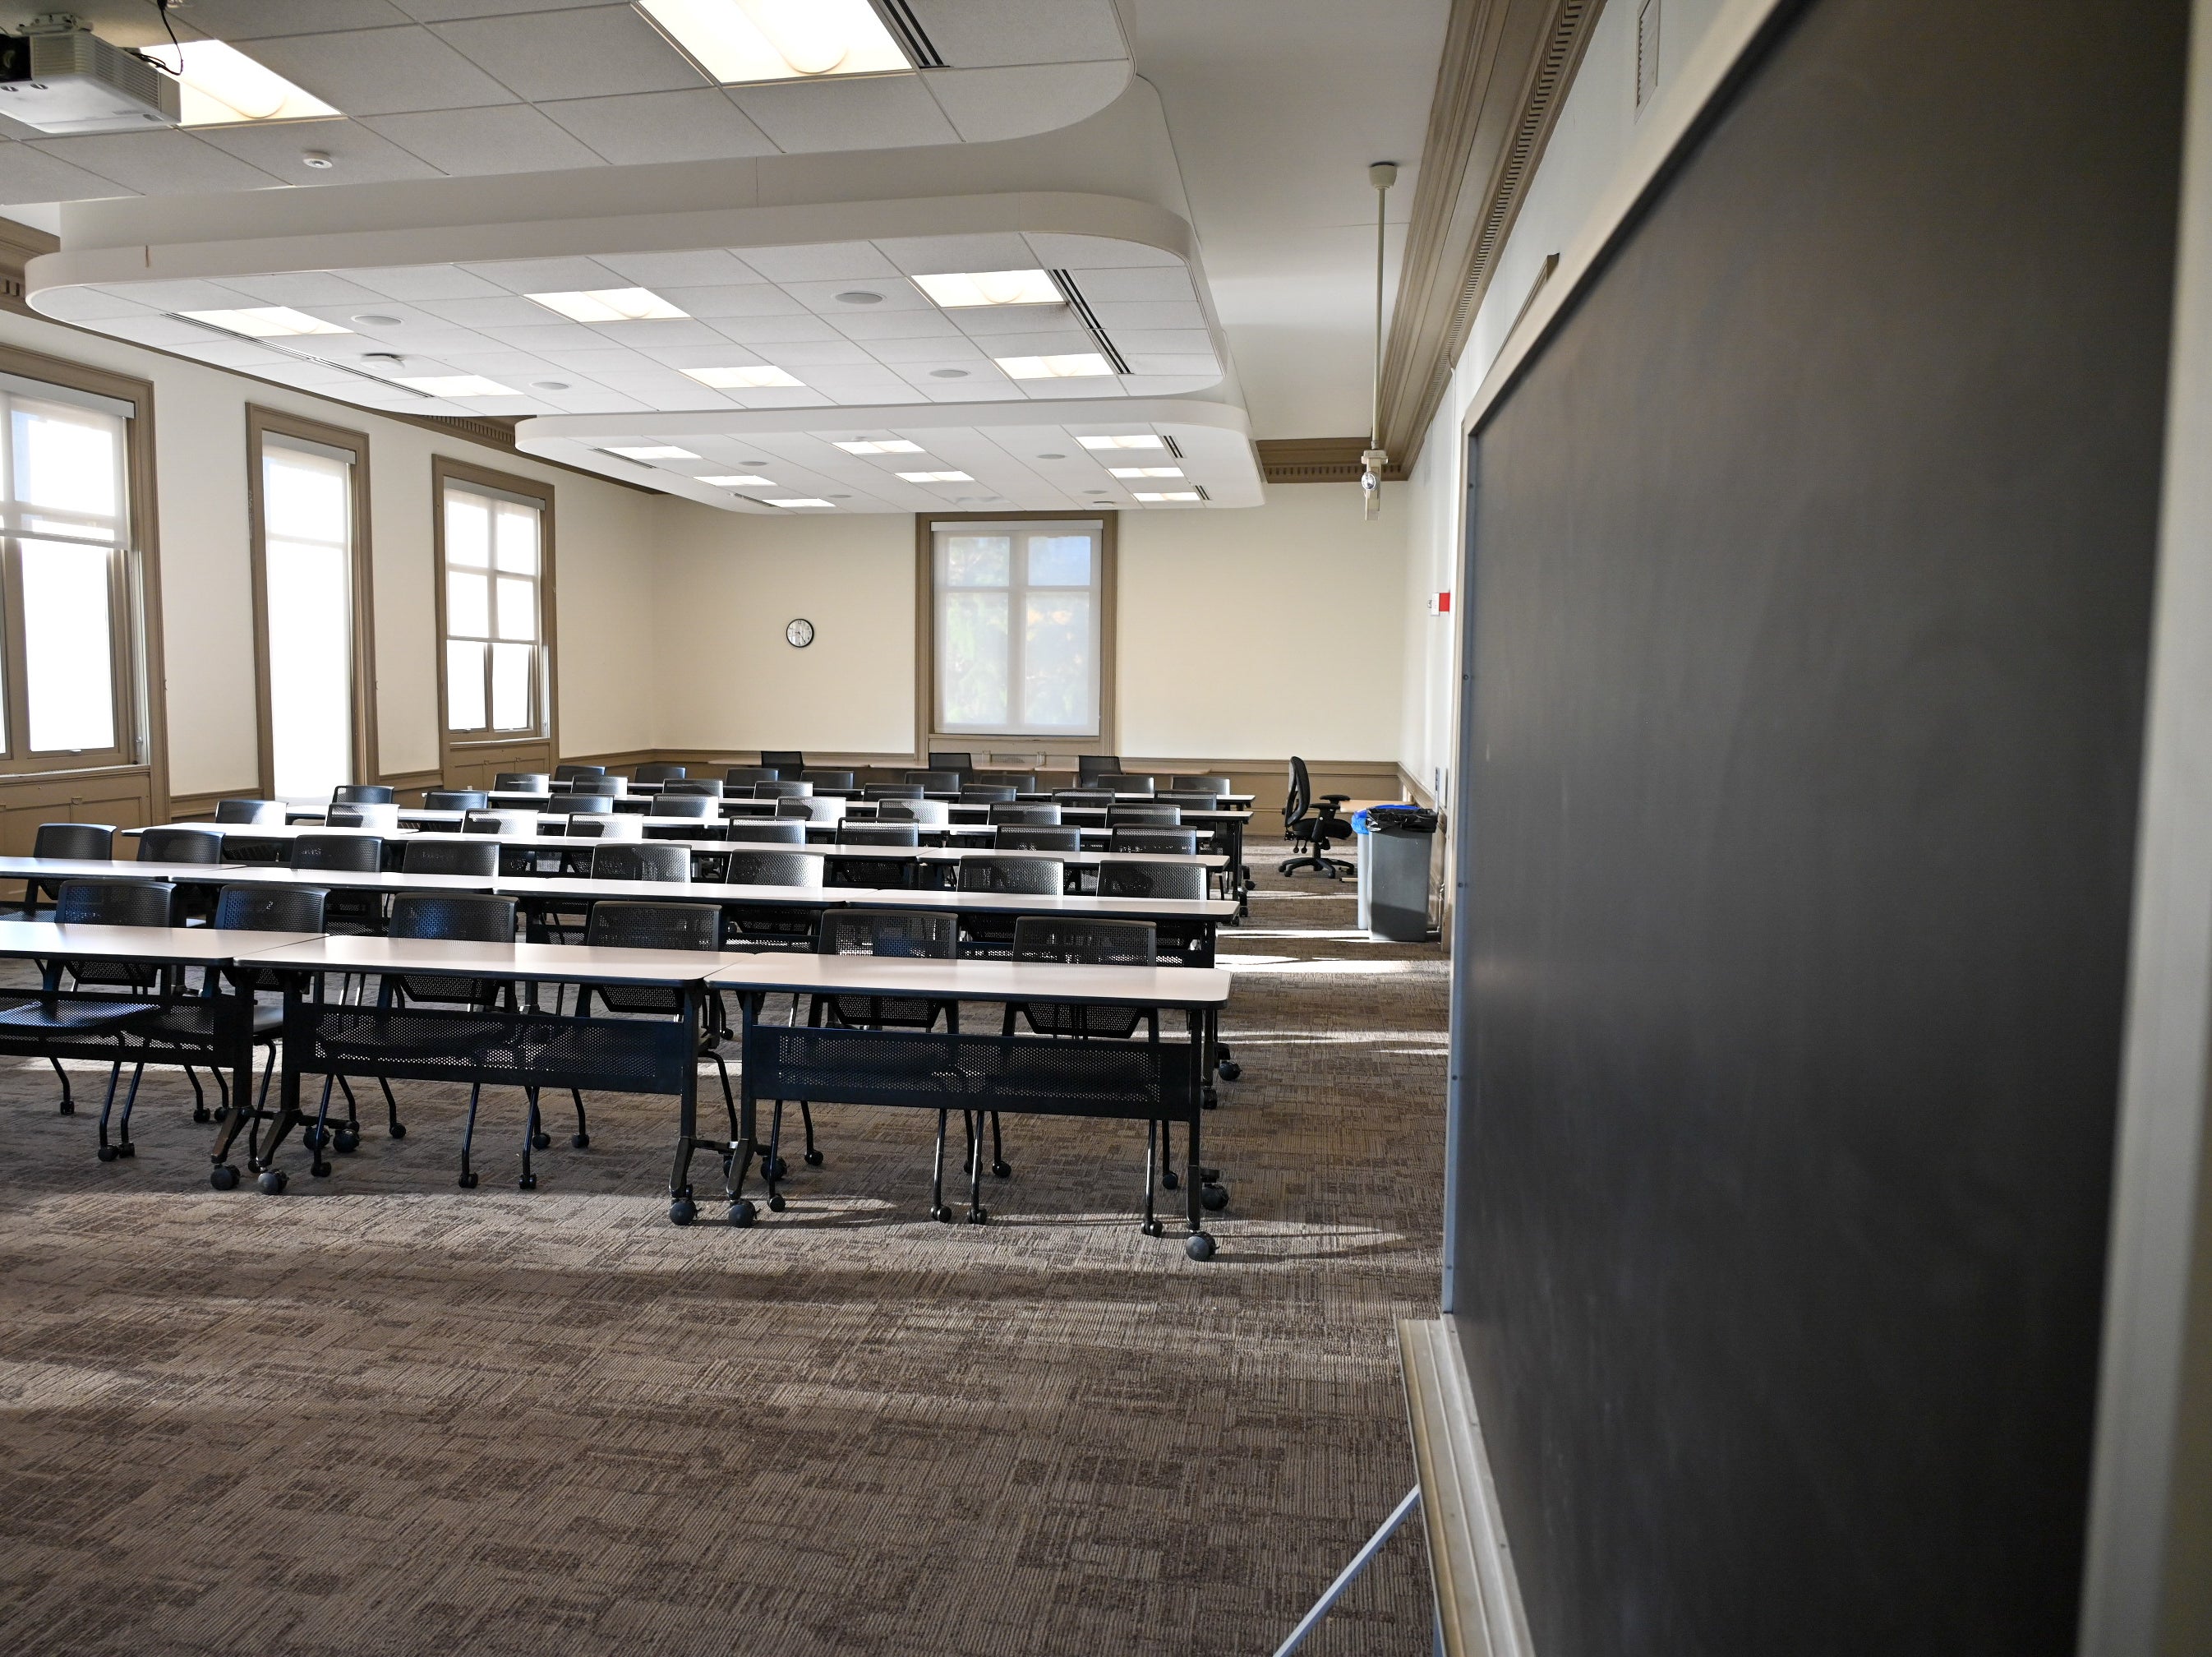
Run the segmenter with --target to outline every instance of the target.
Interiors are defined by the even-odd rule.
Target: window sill
[[[60,781],[80,777],[98,778],[150,774],[150,766],[144,762],[125,761],[63,765],[41,769],[33,765],[20,769],[10,769],[0,761],[0,788],[10,783]]]

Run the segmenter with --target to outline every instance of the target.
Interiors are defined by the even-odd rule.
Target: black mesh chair
[[[40,858],[102,861],[112,860],[115,829],[109,825],[80,823],[48,823],[39,825],[34,837],[33,856]],[[40,899],[47,889],[46,882],[35,879],[27,880],[21,918],[38,919]]]
[[[392,804],[395,802],[394,790],[387,785],[345,784],[334,788],[331,796],[331,804]]]
[[[487,808],[490,803],[487,791],[473,789],[429,789],[424,795],[424,810],[466,811]]]
[[[912,822],[848,820],[838,824],[837,838],[838,844],[902,847],[919,847],[921,826]]]
[[[1206,871],[1199,864],[1139,861],[1103,863],[1098,875],[1098,897],[1166,900],[1202,900],[1206,895]]]
[[[833,824],[842,820],[846,802],[843,798],[836,796],[817,798],[810,795],[780,798],[775,802],[775,818]]]
[[[635,769],[634,780],[640,783],[666,783],[683,780],[687,777],[687,768],[682,765],[656,763],[639,765]]]
[[[373,874],[382,869],[386,842],[376,835],[303,833],[292,840],[287,866],[296,872],[325,871]],[[325,929],[372,932],[381,929],[382,900],[375,892],[331,891],[325,903]]]
[[[1061,822],[1061,809],[1058,803],[1028,802],[1014,804],[998,804],[991,806],[988,814],[989,823],[995,825],[1018,825],[1036,826],[1059,826]]]
[[[979,784],[970,783],[960,787],[958,796],[960,802],[989,804],[1012,803],[1018,799],[1018,789],[1010,785]]]
[[[580,779],[605,777],[607,769],[601,765],[574,764],[562,764],[556,766],[552,775],[552,781],[573,783]]]
[[[794,780],[802,776],[806,768],[806,763],[803,753],[797,751],[762,751],[760,763],[762,766],[773,771],[781,778]]]
[[[1217,811],[1222,809],[1222,797],[1218,795],[1192,790],[1178,789],[1158,794],[1153,796],[1153,803],[1161,806],[1173,806],[1182,811]]]
[[[283,824],[286,817],[286,807],[282,801],[239,798],[218,801],[215,821],[220,825]]]
[[[99,1154],[102,1161],[135,1154],[126,1147],[110,1146],[107,1132],[122,1059],[128,1047],[125,1031],[133,1020],[159,1010],[161,1003],[146,998],[158,994],[162,977],[158,968],[130,962],[90,962],[53,959],[41,963],[41,986],[35,995],[9,992],[0,1008],[0,1034],[52,1040],[75,1047],[83,1043],[95,1055],[112,1062],[100,1119]],[[51,919],[63,924],[163,928],[175,924],[176,887],[168,882],[102,880],[66,880],[59,885]],[[60,1114],[75,1114],[76,1106],[70,1078],[58,1052],[46,1054],[61,1085]],[[114,989],[118,995],[61,999],[63,990]],[[111,1051],[101,1045],[111,1037],[116,1044]]]
[[[953,771],[922,770],[907,770],[902,777],[905,783],[922,788],[925,794],[955,793],[961,788],[961,773]]]
[[[727,856],[725,878],[729,884],[819,889],[824,883],[823,857],[811,853],[744,845],[733,848]],[[734,941],[746,945],[793,949],[811,947],[815,932],[817,905],[794,905],[790,908],[732,907],[727,914]]]
[[[865,889],[911,885],[915,873],[915,862],[892,862],[878,858],[841,858],[833,856],[826,859],[825,884]],[[919,848],[921,829],[912,822],[843,821],[837,825],[837,843],[842,846],[865,846],[906,849]]]
[[[699,796],[718,799],[724,795],[725,783],[720,779],[688,777],[672,781],[664,787],[661,795],[663,801],[679,797]]]
[[[812,795],[814,784],[794,777],[788,780],[781,779],[757,783],[752,789],[752,797],[758,799],[805,798]]]
[[[948,825],[951,819],[950,802],[921,799],[902,799],[884,801],[878,809],[878,821],[905,821],[937,828]]]
[[[546,793],[551,778],[549,773],[526,772],[504,772],[495,774],[493,785],[494,791],[536,794]]]
[[[1285,837],[1294,846],[1306,846],[1306,853],[1280,862],[1278,872],[1288,876],[1305,868],[1333,879],[1356,873],[1352,863],[1325,855],[1331,842],[1350,840],[1352,826],[1337,813],[1349,796],[1340,794],[1315,796],[1306,761],[1294,755],[1290,761],[1290,783],[1283,813]]]
[[[1115,796],[1110,791],[1092,788],[1056,789],[1054,793],[1054,801],[1065,805],[1095,806],[1111,807],[1115,802]]]
[[[1041,851],[1071,853],[1081,850],[1081,836],[1079,828],[1018,824],[999,825],[994,835],[994,850],[999,851]]]
[[[699,794],[675,794],[665,791],[654,801],[649,814],[657,817],[710,821],[719,820],[720,809],[718,798]]]
[[[1117,825],[1109,832],[1109,850],[1115,852],[1167,852],[1195,855],[1200,833],[1195,829],[1135,825]]]
[[[691,859],[688,847],[667,843],[642,841],[599,844],[591,853],[590,876],[596,880],[690,883],[691,876]]]
[[[777,844],[805,844],[807,838],[807,823],[802,819],[738,819],[729,822],[725,828],[725,838],[732,842]]]
[[[561,812],[573,819],[589,817],[605,818],[617,815],[612,795],[595,794],[570,795],[561,802]]]
[[[1148,803],[1136,804],[1117,804],[1109,807],[1107,819],[1108,828],[1122,826],[1174,827],[1182,825],[1182,812],[1180,807]]]
[[[325,813],[325,824],[328,827],[368,829],[380,833],[396,832],[398,827],[398,806],[387,802],[366,802],[356,804],[334,803]]]
[[[779,780],[776,771],[766,766],[735,766],[726,769],[724,777],[725,789],[733,793],[750,794],[752,788],[759,783]]]
[[[1172,789],[1180,792],[1185,791],[1224,795],[1234,791],[1232,780],[1229,776],[1218,774],[1194,775],[1176,774],[1170,777],[1170,784]]]
[[[212,829],[192,826],[162,826],[146,829],[138,838],[137,862],[169,863],[213,864],[222,862],[222,836]]]
[[[420,839],[408,840],[402,852],[402,870],[408,874],[493,878],[499,873],[499,847],[495,844],[462,839]]]
[[[809,783],[817,791],[830,791],[851,792],[856,789],[856,773],[848,770],[809,770],[802,774],[800,780]]]
[[[576,778],[572,781],[569,790],[572,795],[583,798],[601,797],[613,798],[627,796],[629,779],[619,777],[599,775]]]
[[[1005,856],[992,853],[965,856],[959,865],[959,890],[969,892],[1050,895],[1064,892],[1065,862],[1060,859],[1027,856]]]
[[[927,757],[929,769],[963,775],[973,773],[975,768],[972,752],[963,751],[929,751]]]
[[[526,810],[477,809],[468,812],[462,825],[463,833],[499,836],[536,836],[538,825],[535,813]]]
[[[1119,755],[1079,755],[1077,759],[1077,777],[1079,783],[1087,783],[1095,778],[1121,773],[1123,767]]]
[[[1152,795],[1156,790],[1156,780],[1152,776],[1125,773],[1109,773],[1092,778],[1092,786],[1121,795]]]
[[[870,784],[863,791],[864,798],[870,801],[921,800],[926,791],[919,783],[903,783],[894,784]]]
[[[1009,771],[976,771],[967,779],[978,785],[1012,787],[1019,793],[1036,792],[1039,785],[1036,775],[1030,772]]]

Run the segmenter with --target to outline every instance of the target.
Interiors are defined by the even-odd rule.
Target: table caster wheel
[[[988,1225],[989,1219],[988,1210],[979,1207],[969,1209],[965,1216],[968,1223],[974,1225]]]
[[[1172,1167],[1162,1170],[1161,1182],[1164,1188],[1169,1191],[1175,1191],[1180,1189],[1181,1177]]]
[[[332,1172],[332,1165],[319,1158],[310,1165],[310,1172],[313,1178],[327,1179]]]
[[[1238,1080],[1242,1073],[1241,1063],[1235,1061],[1224,1060],[1218,1065],[1218,1075],[1222,1080],[1232,1081]]]
[[[533,1135],[532,1142],[534,1149],[541,1150],[549,1149],[552,1142],[550,1134],[542,1131]]]
[[[750,1199],[740,1198],[731,1204],[728,1213],[728,1222],[731,1226],[741,1228],[753,1225],[757,1219],[758,1209]]]
[[[690,1226],[696,1220],[696,1203],[688,1197],[682,1197],[672,1200],[668,1215],[672,1222],[678,1226]]]
[[[1003,1161],[996,1161],[991,1166],[990,1171],[994,1178],[1001,1179],[1010,1179],[1012,1171],[1011,1165]]]
[[[580,1149],[588,1148],[591,1142],[588,1133],[579,1132],[571,1136],[570,1142],[574,1148]]]
[[[210,1176],[211,1187],[219,1191],[231,1191],[238,1185],[240,1177],[238,1170],[230,1165],[223,1164],[212,1167]]]
[[[277,1196],[283,1192],[289,1182],[287,1175],[283,1169],[271,1168],[260,1174],[258,1183],[258,1188],[264,1196]]]
[[[473,1171],[465,1171],[459,1176],[458,1184],[461,1189],[473,1189],[479,1184],[479,1176]]]
[[[97,1159],[103,1162],[113,1162],[119,1154],[116,1147],[107,1145],[101,1145],[96,1149]]]
[[[809,1148],[804,1154],[804,1160],[809,1167],[821,1167],[824,1161],[823,1154],[817,1148]]]
[[[771,1211],[780,1213],[785,1211],[787,1201],[781,1192],[769,1196],[768,1205]]]
[[[206,1124],[212,1120],[211,1112],[204,1106],[195,1107],[192,1115],[192,1120],[197,1124]]]
[[[342,1129],[337,1131],[333,1139],[333,1147],[338,1153],[349,1154],[355,1153],[358,1148],[361,1140],[358,1131]]]
[[[940,1204],[933,1206],[929,1211],[930,1216],[933,1221],[942,1223],[950,1222],[952,1217],[951,1208]]]
[[[525,1191],[535,1190],[538,1182],[534,1173],[523,1174],[518,1180],[518,1189]]]
[[[1164,1228],[1162,1222],[1155,1219],[1142,1222],[1140,1228],[1144,1234],[1152,1237],[1158,1237],[1164,1234]]]
[[[1190,1234],[1186,1244],[1186,1254],[1195,1262],[1211,1260],[1215,1257],[1216,1246],[1213,1239],[1207,1234],[1202,1231]]]
[[[404,1123],[395,1122],[389,1124],[387,1131],[389,1137],[395,1140],[403,1139],[406,1136],[407,1128]]]
[[[1218,1211],[1226,1208],[1229,1203],[1229,1194],[1225,1185],[1209,1183],[1201,1185],[1200,1195],[1202,1207],[1207,1210]]]

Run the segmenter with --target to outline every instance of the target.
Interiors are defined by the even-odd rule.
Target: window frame
[[[246,409],[249,534],[255,662],[259,793],[273,797],[275,777],[266,532],[264,509],[265,439],[272,435],[350,454],[350,551],[352,681],[349,696],[356,783],[384,781],[378,750],[369,440],[367,435],[251,403]]]
[[[1118,752],[1117,641],[1118,613],[1118,512],[1106,508],[1057,511],[937,512],[916,515],[916,683],[915,759],[921,764],[932,749],[973,750],[993,744],[1022,752],[1066,756]],[[1095,736],[938,731],[938,610],[934,574],[936,530],[976,524],[1094,523],[1098,524],[1097,635],[1098,664],[1098,734]]]
[[[558,752],[557,645],[555,490],[551,484],[439,455],[433,455],[431,494],[433,574],[435,624],[436,710],[442,771],[450,773],[453,756],[482,756],[500,749],[532,746]],[[455,732],[450,728],[447,653],[446,498],[449,487],[512,497],[538,509],[539,515],[539,566],[537,579],[538,647],[538,720],[531,728],[503,731]],[[487,685],[487,719],[490,713]]]
[[[148,776],[151,809],[167,811],[167,770],[160,627],[157,497],[154,472],[153,399],[150,382],[11,346],[0,345],[0,373],[52,387],[131,405],[132,413],[122,416],[125,531],[110,576],[110,694],[116,740],[112,746],[95,751],[32,751],[28,739],[27,675],[19,554],[9,545],[0,559],[0,584],[4,584],[4,612],[0,614],[0,653],[4,653],[4,692],[0,692],[0,718],[5,721],[7,752],[0,757],[0,782],[18,783],[46,777],[138,773]],[[37,538],[5,535],[0,544]]]

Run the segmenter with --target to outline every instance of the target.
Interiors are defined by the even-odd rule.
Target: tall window
[[[1100,731],[1101,644],[1104,555],[1102,522],[1079,521],[946,522],[934,527],[933,547],[936,673],[936,730],[942,733],[1072,737],[1097,736]]]
[[[7,440],[1,447],[0,611],[4,611],[5,662],[0,665],[0,755],[14,771],[122,763],[131,758],[134,588],[126,466],[126,406],[57,389],[48,398],[35,383],[0,377]]]
[[[540,503],[479,486],[447,482],[442,494],[447,728],[451,735],[485,738],[546,734],[549,667],[544,642],[543,594],[543,509]]]
[[[265,786],[279,797],[325,799],[337,784],[367,780],[356,642],[360,631],[356,468],[361,450],[324,444],[252,423],[258,463],[257,576],[262,607]]]

